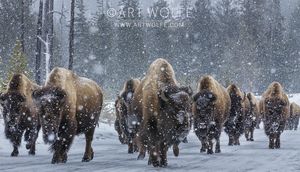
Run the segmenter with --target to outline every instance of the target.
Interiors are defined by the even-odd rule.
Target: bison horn
[[[160,92],[160,97],[163,101],[168,102],[169,100],[166,95],[165,93],[166,91],[165,92],[166,88],[163,88]]]

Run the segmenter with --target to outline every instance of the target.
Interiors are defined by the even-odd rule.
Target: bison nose
[[[138,120],[136,115],[130,115],[129,117],[128,115],[127,121],[128,131],[131,133],[136,129],[138,124]]]

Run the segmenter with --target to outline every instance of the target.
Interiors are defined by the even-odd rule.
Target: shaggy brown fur
[[[120,138],[121,143],[128,144],[128,153],[132,153],[138,150],[135,142],[135,137],[136,133],[132,130],[135,125],[131,125],[133,124],[129,122],[132,121],[132,120],[128,114],[129,109],[132,103],[133,95],[140,82],[138,79],[133,79],[126,81],[122,90],[118,96],[116,103],[116,111],[117,117],[115,123],[115,127],[119,135],[119,140]]]
[[[71,71],[61,68],[54,68],[47,79],[44,87],[34,92],[33,96],[38,105],[39,108],[42,113],[40,117],[44,136],[44,141],[47,143],[52,143],[51,149],[54,153],[52,163],[65,163],[67,160],[67,153],[71,145],[75,135],[83,133],[86,138],[86,146],[85,153],[82,160],[83,162],[87,162],[93,159],[94,152],[91,146],[93,138],[94,131],[99,119],[103,101],[103,96],[101,88],[93,81],[86,78],[83,78],[76,75]]]
[[[233,145],[240,145],[240,141],[239,140],[240,136],[244,133],[244,123],[245,115],[249,110],[250,103],[246,96],[246,94],[242,93],[238,87],[236,85],[232,84],[233,85],[228,86],[227,91],[229,95],[231,100],[231,104],[230,113],[229,117],[225,124],[225,131],[228,135],[229,137],[229,141],[228,145],[232,146]]]
[[[264,122],[264,129],[266,134],[269,138],[269,148],[272,149],[276,148],[280,148],[280,136],[284,129],[289,115],[290,106],[289,102],[288,97],[284,92],[282,86],[277,82],[273,82],[268,88],[263,95],[262,98],[263,103],[261,112],[263,113],[264,117],[263,116]]]
[[[247,94],[247,98],[249,101],[249,109],[245,114],[245,136],[248,142],[249,141],[254,141],[253,134],[254,134],[254,130],[256,126],[259,116],[259,107],[258,102],[255,97],[253,93],[249,93]]]
[[[224,122],[228,119],[230,111],[231,101],[229,95],[224,87],[216,81],[213,77],[209,76],[205,76],[199,81],[198,85],[197,94],[193,98],[194,103],[193,104],[193,111],[194,127],[195,133],[201,142],[202,146],[199,152],[204,152],[207,150],[208,155],[213,153],[213,139],[217,140],[216,141],[216,145],[215,152],[220,153],[221,152],[220,145],[220,137]]]
[[[35,155],[35,151],[36,141],[40,127],[38,117],[38,112],[36,106],[33,102],[32,97],[32,92],[40,87],[32,82],[23,74],[14,74],[9,83],[6,92],[0,96],[0,101],[3,108],[3,114],[5,125],[5,134],[8,139],[12,142],[14,149],[10,156],[18,156],[19,153],[18,148],[20,146],[23,133],[25,132],[25,141],[27,141],[26,149],[29,149],[29,155]]]
[[[167,152],[169,147],[173,145],[174,154],[178,156],[178,145],[187,135],[190,129],[190,117],[189,113],[190,109],[190,98],[188,89],[185,87],[179,87],[179,86],[176,80],[172,66],[164,59],[157,59],[151,64],[147,74],[135,92],[133,102],[132,115],[136,116],[137,122],[136,122],[139,133],[138,134],[139,149],[140,153],[138,159],[143,159],[147,150],[150,154],[148,164],[152,164],[154,166],[167,166]]]
[[[292,104],[291,102],[290,109],[290,114],[287,124],[287,129],[292,130],[297,130],[298,128],[299,123],[300,111],[300,106],[293,102]]]

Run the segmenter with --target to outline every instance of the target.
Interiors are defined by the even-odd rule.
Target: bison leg
[[[275,148],[278,149],[280,148],[280,134],[277,134],[276,137],[275,144]]]
[[[274,139],[272,135],[270,135],[269,138],[269,149],[274,149]]]
[[[152,147],[150,151],[149,159],[148,161],[148,165],[152,165],[151,164],[155,167],[158,167],[160,164],[158,158],[158,157],[160,153],[156,147]]]
[[[92,148],[92,144],[94,132],[95,129],[93,128],[94,129],[90,129],[86,134],[85,132],[86,142],[86,146],[84,155],[82,159],[82,162],[88,162],[92,160],[94,156],[94,153]]]
[[[201,146],[200,153],[206,152],[207,148],[207,141],[206,137],[201,137],[200,141],[201,139]]]
[[[251,128],[250,135],[250,141],[254,141],[253,135],[254,133],[254,128],[255,127]]]
[[[216,139],[216,144],[215,153],[221,153],[220,144],[220,137],[219,135]]]
[[[245,137],[247,141],[251,140],[249,138],[249,132],[247,128],[245,132]]]
[[[207,154],[213,154],[213,143],[212,139],[209,139],[208,143]]]
[[[166,167],[168,163],[167,162],[167,154],[168,148],[163,142],[160,146],[160,150],[161,148],[160,153],[160,167]]]
[[[237,134],[234,138],[234,145],[240,145],[239,139],[239,135]]]
[[[139,149],[139,154],[137,160],[143,160],[145,157],[146,151],[146,147],[143,145],[141,145]]]
[[[228,145],[231,146],[233,146],[234,140],[233,136],[229,135],[229,141]]]
[[[178,157],[179,155],[179,144],[174,144],[173,147],[173,153],[175,157]]]
[[[134,148],[132,139],[130,139],[128,145],[128,152],[129,154],[133,154],[134,152]]]
[[[19,154],[18,147],[20,146],[22,137],[22,134],[16,134],[18,135],[14,136],[13,145],[13,150],[11,154],[12,157],[17,157]],[[23,133],[22,131],[21,133]]]
[[[35,155],[36,147],[36,141],[38,137],[38,135],[39,131],[41,127],[40,125],[35,128],[30,129],[28,135],[28,142],[26,146],[27,149],[29,149],[29,155]]]

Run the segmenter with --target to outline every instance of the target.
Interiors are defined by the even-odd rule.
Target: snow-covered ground
[[[282,148],[278,150],[268,150],[268,140],[262,129],[255,130],[254,142],[246,142],[244,137],[241,138],[241,146],[235,146],[231,147],[227,146],[228,138],[225,133],[222,133],[221,142],[221,147],[222,153],[218,154],[208,155],[200,152],[200,143],[193,132],[189,134],[188,139],[189,143],[181,144],[180,154],[177,158],[173,156],[172,151],[169,151],[168,158],[169,165],[165,168],[156,168],[147,165],[147,159],[140,161],[136,160],[137,154],[127,154],[127,147],[119,143],[114,127],[107,124],[101,123],[99,128],[97,128],[93,145],[95,155],[94,160],[88,163],[82,163],[81,159],[83,155],[85,146],[85,140],[83,136],[76,137],[69,153],[68,161],[66,164],[52,165],[51,162],[52,155],[48,150],[48,145],[45,146],[40,136],[37,143],[37,156],[28,156],[23,144],[20,149],[20,153],[19,157],[9,157],[12,150],[11,145],[5,138],[3,132],[4,127],[2,119],[0,122],[0,171],[30,172],[35,171],[42,172],[47,171],[51,172],[56,171],[83,171],[87,172],[100,171],[134,171],[138,172],[145,171],[211,171],[221,171],[235,172],[244,171],[300,171],[300,130],[294,131],[285,131],[282,135],[281,144]],[[300,103],[300,94],[292,96],[290,100]]]

